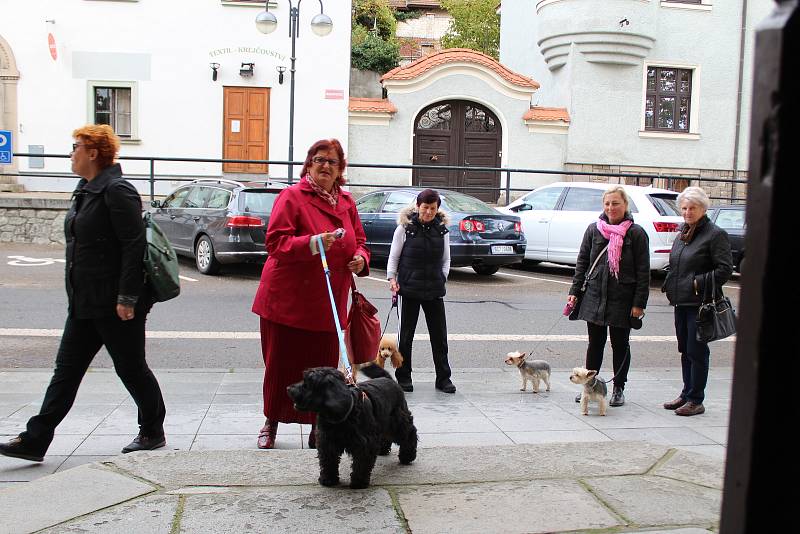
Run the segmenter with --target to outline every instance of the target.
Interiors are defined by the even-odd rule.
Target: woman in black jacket
[[[609,333],[613,352],[614,384],[610,406],[622,406],[625,402],[623,393],[630,364],[630,351],[629,340],[632,321],[640,323],[649,295],[650,268],[649,259],[649,237],[642,227],[634,223],[628,209],[628,199],[623,186],[612,186],[603,194],[603,212],[597,222],[590,224],[584,235],[577,261],[573,283],[569,292],[568,305],[575,306],[582,287],[586,284],[586,289],[581,300],[577,318],[587,322],[589,341],[586,356],[586,369],[597,371],[601,368],[606,341]],[[580,394],[575,401],[580,402]]]
[[[405,360],[395,373],[396,379],[403,390],[407,392],[413,391],[412,376],[412,345],[420,309],[424,311],[430,338],[436,375],[435,388],[445,393],[455,393],[456,388],[451,379],[451,371],[448,360],[447,328],[443,297],[447,294],[445,285],[450,266],[448,219],[444,211],[440,210],[441,200],[437,190],[427,189],[418,194],[415,205],[401,211],[391,246],[387,269],[387,275],[392,293],[399,296],[398,305],[400,313],[399,336],[399,350]]]
[[[55,429],[70,410],[85,372],[100,348],[105,346],[113,361],[115,370],[138,406],[139,435],[122,452],[156,449],[165,445],[163,426],[165,408],[159,384],[145,361],[145,319],[153,303],[144,284],[143,255],[146,244],[140,196],[134,187],[123,179],[120,165],[113,162],[119,148],[119,139],[108,125],[88,125],[73,132],[72,171],[82,177],[75,190],[65,221],[66,249],[66,287],[68,299],[68,314],[56,360],[54,373],[45,395],[40,413],[29,420],[26,431],[7,443],[0,444],[0,454],[32,461],[41,462],[54,436]]]
[[[717,287],[721,288],[730,278],[732,271],[732,258],[728,234],[709,220],[706,214],[710,201],[706,193],[698,187],[688,187],[679,195],[677,200],[685,222],[671,249],[668,273],[662,288],[674,310],[676,333],[681,360],[683,379],[683,390],[677,398],[663,405],[665,409],[674,410],[676,415],[690,416],[704,413],[704,392],[707,381],[710,351],[707,344],[696,340],[696,319],[706,283],[706,277],[713,271]]]

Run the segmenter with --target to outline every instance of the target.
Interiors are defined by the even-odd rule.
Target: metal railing
[[[735,196],[737,184],[747,184],[746,180],[737,180],[690,175],[671,175],[659,173],[627,173],[599,172],[498,167],[387,164],[369,163],[349,163],[347,168],[362,169],[379,169],[408,170],[412,173],[417,170],[492,172],[505,176],[505,184],[498,187],[450,186],[446,188],[468,193],[493,191],[497,192],[496,198],[505,192],[505,200],[508,204],[512,192],[528,192],[532,187],[513,187],[512,174],[535,175],[556,175],[570,177],[576,176],[618,178],[616,182],[631,185],[641,185],[643,180],[648,180],[647,186],[656,180],[666,189],[674,190],[674,185],[690,182],[732,183],[731,193],[728,197],[711,196],[711,200],[720,200],[729,203],[744,202],[745,198]],[[148,181],[151,201],[155,196],[155,185],[157,181],[187,182],[199,179],[224,178],[220,176],[195,174],[155,174],[156,162],[214,163],[219,164],[234,163],[255,165],[302,166],[304,161],[227,159],[215,158],[189,158],[142,156],[118,156],[119,161],[149,161],[149,174],[125,174],[125,178],[132,181]],[[4,172],[5,176],[65,178],[76,177],[71,173],[26,172]],[[409,184],[394,184],[365,182],[348,179],[348,187],[377,188],[407,187]],[[45,158],[69,158],[69,155],[55,154],[14,153],[14,157]],[[277,179],[267,173],[242,173],[246,175],[263,175],[271,182],[290,182],[287,177]]]

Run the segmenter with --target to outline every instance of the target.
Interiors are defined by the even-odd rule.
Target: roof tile
[[[473,50],[461,48],[451,48],[419,59],[407,65],[398,67],[384,74],[381,80],[408,80],[416,78],[436,67],[447,63],[464,62],[479,64],[493,71],[506,80],[520,86],[535,88],[539,88],[540,84],[532,79],[513,72],[489,56]]]
[[[546,107],[536,106],[532,106],[523,116],[523,120],[559,121],[570,122],[570,117],[567,109],[565,108]]]
[[[397,109],[388,99],[374,98],[368,98],[350,97],[348,111],[374,112],[389,113],[396,113]]]

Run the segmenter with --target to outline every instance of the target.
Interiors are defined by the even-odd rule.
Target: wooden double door
[[[492,112],[479,104],[470,101],[452,100],[434,104],[422,110],[415,120],[413,163],[418,165],[500,167],[502,134],[500,122]],[[489,202],[496,202],[499,196],[500,176],[498,171],[484,171],[433,169],[415,169],[411,178],[415,186],[457,190]]]
[[[269,105],[270,89],[259,87],[224,87],[224,137],[223,158],[228,159],[257,160],[267,160],[269,156],[268,150],[269,142]],[[224,163],[222,172],[241,173],[268,173],[268,166],[264,164],[235,163]]]

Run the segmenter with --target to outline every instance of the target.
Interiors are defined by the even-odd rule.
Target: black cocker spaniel
[[[339,463],[344,451],[352,456],[351,489],[361,489],[369,486],[372,471],[378,454],[385,455],[389,454],[393,442],[399,445],[399,462],[405,465],[412,463],[416,457],[418,436],[402,390],[385,370],[376,366],[369,366],[363,373],[372,378],[355,386],[348,386],[341,372],[331,367],[312,368],[305,371],[302,381],[288,387],[287,392],[294,402],[296,410],[317,412],[317,447],[320,470],[319,483],[324,486],[333,486],[339,484]]]

